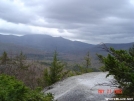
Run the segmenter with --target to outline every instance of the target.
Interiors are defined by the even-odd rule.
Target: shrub
[[[1,74],[0,77],[0,101],[51,101],[53,100],[53,96],[52,94],[48,94],[44,95],[44,94],[39,91],[41,90],[32,90],[24,85],[23,83],[17,80],[13,77],[3,74]]]

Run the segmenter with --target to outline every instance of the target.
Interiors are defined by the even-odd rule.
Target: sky
[[[68,39],[78,41],[80,41],[92,44],[98,44],[102,42],[105,43],[125,43],[134,42],[134,0],[0,0],[0,34],[10,35],[8,34],[16,35],[37,34],[45,34],[50,35],[56,37],[60,37],[58,36]]]

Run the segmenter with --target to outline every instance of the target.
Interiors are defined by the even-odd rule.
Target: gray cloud
[[[0,18],[5,20],[9,22],[18,23],[30,23],[31,19],[36,19],[36,17],[33,13],[31,9],[28,7],[26,7],[20,4],[21,5],[17,5],[17,3],[16,3],[11,0],[0,0]]]
[[[27,26],[31,26],[45,28],[45,32],[48,27],[47,34],[52,32],[48,32],[50,28],[51,29],[57,29],[58,32],[55,34],[63,37],[74,40],[80,40],[89,43],[111,42],[132,42],[134,39],[134,9],[134,2],[131,0],[96,0],[98,1],[92,0],[56,0],[52,1],[48,0],[34,0],[31,2],[28,0],[19,0],[19,2],[14,2],[11,0],[1,0],[0,3],[0,18],[5,20],[5,21],[14,23],[18,24],[21,23]],[[27,30],[25,31],[31,33],[33,33],[31,29]],[[1,27],[0,33],[1,32],[5,33],[4,32]],[[13,31],[9,28],[11,32],[13,32],[15,31]],[[3,29],[5,30],[10,31],[7,29]],[[24,32],[23,30],[21,34]],[[38,33],[40,34],[40,30]]]

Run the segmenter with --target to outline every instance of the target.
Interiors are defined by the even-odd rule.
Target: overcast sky
[[[123,43],[134,42],[134,0],[0,0],[0,34],[12,34],[16,35],[35,34],[45,34],[53,36],[60,36],[69,39],[73,40],[77,40],[93,44],[99,44],[100,42],[109,43]]]

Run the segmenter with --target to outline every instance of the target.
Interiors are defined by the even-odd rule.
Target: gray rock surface
[[[47,93],[49,92],[53,93],[56,100],[61,101],[106,101],[105,98],[109,98],[114,96],[113,90],[114,92],[115,87],[110,86],[112,85],[110,81],[114,81],[113,76],[108,76],[110,77],[106,78],[107,72],[91,72],[93,73],[82,74],[84,75],[75,76],[68,78],[55,84],[48,88],[45,88],[43,92]],[[101,94],[97,91],[100,90],[104,90],[104,93]],[[111,93],[110,91],[111,89]]]

